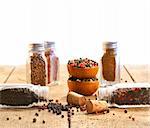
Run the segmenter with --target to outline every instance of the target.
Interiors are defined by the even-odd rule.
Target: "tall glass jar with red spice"
[[[59,82],[59,59],[57,55],[56,54],[55,46],[55,42],[53,42],[45,41],[44,45],[45,49],[45,55],[47,62],[46,60],[46,64],[47,74],[46,72],[47,80],[47,84],[58,84]]]

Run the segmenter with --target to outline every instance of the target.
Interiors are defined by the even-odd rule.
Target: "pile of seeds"
[[[111,103],[115,103],[119,105],[147,105],[145,104],[149,105],[150,103],[150,98],[149,96],[150,92],[150,88],[146,88],[142,87],[144,88],[121,88],[114,91],[112,96],[111,99]]]
[[[8,89],[0,90],[0,104],[3,105],[18,106],[27,106],[33,103],[37,103],[39,99],[38,95],[34,93],[34,92],[27,88],[12,88]]]
[[[45,86],[46,84],[46,73],[45,66],[45,62],[42,56],[40,55],[42,54],[34,53],[31,57],[31,63],[30,61],[31,71],[31,82],[32,84]]]
[[[87,58],[84,59],[80,58],[81,59],[70,60],[68,61],[68,65],[72,65],[70,66],[80,68],[85,68],[89,67],[90,68],[91,67],[98,66],[98,63],[94,61]]]
[[[81,79],[81,78],[70,77],[68,80],[81,82],[87,82],[98,81],[98,79],[96,78],[88,78],[84,79],[86,78]]]
[[[45,108],[48,109],[48,112],[51,112],[52,114],[61,115],[61,118],[64,118],[64,115],[62,114],[62,111],[67,112],[68,128],[71,128],[71,116],[73,116],[74,115],[74,110],[72,109],[72,105],[68,105],[68,104],[64,105],[58,102],[58,100],[56,100],[54,103],[53,100],[49,100],[49,102],[47,106],[45,105],[42,106],[42,108],[44,108],[44,109],[42,109],[43,111]],[[76,107],[77,108],[77,112],[79,111],[79,106]],[[39,113],[41,111],[41,109],[39,109]],[[36,113],[35,115],[37,115]]]

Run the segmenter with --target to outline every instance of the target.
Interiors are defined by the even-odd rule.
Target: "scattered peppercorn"
[[[127,80],[124,81],[127,83]]]
[[[35,116],[39,116],[39,114],[37,113],[35,113]]]
[[[95,93],[94,97],[95,95],[95,100],[97,100],[97,95]],[[92,80],[93,80],[93,79],[92,78]]]
[[[40,112],[42,110],[40,109],[37,111]]]
[[[33,121],[34,124],[36,122],[36,118],[34,118]]]
[[[19,120],[21,120],[21,117],[19,117]]]
[[[49,102],[52,102],[53,100],[54,99],[50,99]]]
[[[132,117],[132,121],[135,121],[135,119],[136,118]]]
[[[113,115],[115,115],[114,112]]]
[[[45,121],[43,119],[42,123],[45,124]]]
[[[124,113],[127,113],[127,110],[124,110]]]
[[[58,99],[54,102],[58,103]]]
[[[110,109],[108,109],[107,112],[108,114],[110,111]]]
[[[9,120],[9,118],[6,118],[6,120]]]
[[[64,118],[64,115],[61,115],[61,118]]]
[[[131,116],[129,116],[129,119],[131,119]]]
[[[83,78],[79,78],[71,77],[67,80],[82,82],[86,82],[93,81],[98,81],[98,79],[96,78],[85,78],[87,79]]]

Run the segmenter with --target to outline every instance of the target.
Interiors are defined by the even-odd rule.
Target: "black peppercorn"
[[[64,118],[64,115],[61,115],[61,118]]]
[[[127,113],[127,110],[124,110],[124,113]]]
[[[135,121],[135,119],[136,118],[132,117],[132,121]]]
[[[36,118],[34,118],[33,121],[34,124],[36,122]]]
[[[45,121],[43,119],[42,123],[45,124]]]
[[[39,114],[37,113],[35,113],[35,116],[39,116]]]
[[[108,113],[111,111],[108,109],[107,112]]]

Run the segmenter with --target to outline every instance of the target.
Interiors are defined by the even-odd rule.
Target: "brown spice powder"
[[[115,81],[115,79],[116,73],[115,75],[116,67],[116,60],[115,55],[109,53],[114,51],[111,50],[113,49],[109,49],[105,51],[107,52],[103,55],[102,60],[102,74],[104,79],[108,81]]]

